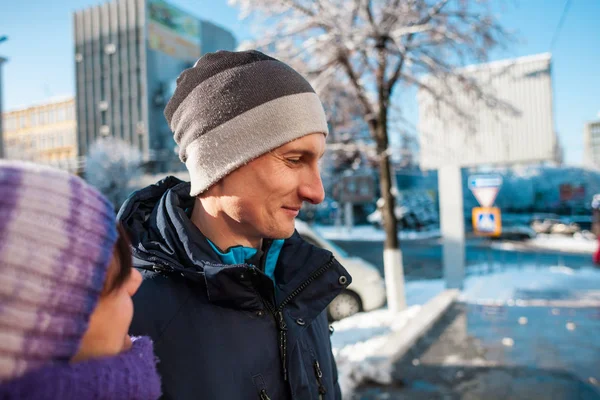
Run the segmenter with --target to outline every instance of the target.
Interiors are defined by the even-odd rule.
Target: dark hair
[[[127,233],[120,223],[117,223],[117,227],[118,237],[114,247],[116,256],[118,260],[117,265],[118,270],[112,274],[107,274],[107,279],[110,279],[110,282],[107,280],[102,294],[107,294],[121,287],[129,278],[133,267],[132,262],[131,244]]]

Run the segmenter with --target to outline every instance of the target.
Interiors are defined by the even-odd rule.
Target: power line
[[[552,39],[550,46],[550,51],[552,51],[558,39],[562,26],[563,25],[567,15],[569,8],[570,8],[571,0],[566,0],[561,17],[558,24]]]

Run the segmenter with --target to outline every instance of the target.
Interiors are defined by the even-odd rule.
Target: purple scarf
[[[52,400],[56,399],[69,400],[112,400],[116,399],[131,400],[157,400],[161,394],[160,379],[156,370],[156,359],[153,352],[153,345],[150,339],[146,337],[133,339],[133,345],[130,350],[113,357],[100,358],[72,364],[53,365],[29,372],[23,376],[0,385],[0,399],[5,400]]]

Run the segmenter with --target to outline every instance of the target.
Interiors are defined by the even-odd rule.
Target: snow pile
[[[512,266],[500,271],[495,271],[486,275],[468,276],[464,281],[464,287],[459,300],[470,303],[505,303],[509,305],[524,305],[530,301],[569,301],[574,306],[579,305],[584,306],[589,305],[600,306],[600,268],[591,267],[574,269],[567,266],[536,267],[535,265],[524,265],[520,267]],[[407,281],[405,285],[407,304],[412,305],[424,304],[446,289],[444,279],[425,280]],[[472,270],[486,270],[486,265],[473,265],[468,268]]]
[[[556,235],[539,234],[536,238],[528,241],[527,244],[535,247],[548,249],[567,252],[588,253],[592,253],[596,251],[598,247],[598,243],[596,239],[580,234],[575,235],[571,237],[568,236]]]
[[[362,225],[356,226],[349,230],[344,226],[333,226],[315,225],[313,227],[320,235],[329,240],[346,241],[385,241],[385,232],[372,226],[366,225]],[[439,229],[431,229],[433,230],[415,231],[401,231],[398,236],[400,240],[415,240],[435,238],[439,237],[440,233]]]
[[[388,335],[405,327],[419,312],[421,307],[417,305],[408,308],[400,313],[394,314],[385,309],[378,310],[367,313],[360,313],[340,321],[333,323],[334,332],[331,338],[334,356],[336,360],[338,371],[338,378],[344,399],[349,397],[357,386],[366,380],[370,380],[384,384],[391,382],[391,363],[382,363],[375,360],[370,360],[370,356],[376,352],[380,347],[384,345]]]
[[[584,305],[596,304],[600,306],[600,268],[588,268],[574,269],[564,266],[559,266],[540,268],[533,266],[525,266],[521,268],[513,268],[483,276],[472,276],[467,278],[464,283],[464,289],[460,297],[462,301],[473,303],[502,303],[523,305],[531,301],[567,301]],[[414,283],[408,282],[407,287]]]

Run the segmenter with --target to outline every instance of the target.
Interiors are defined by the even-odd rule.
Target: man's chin
[[[268,237],[275,240],[280,239],[287,239],[291,237],[294,233],[295,231],[295,226],[293,222],[293,220],[291,224],[282,224],[272,231],[271,233]]]

